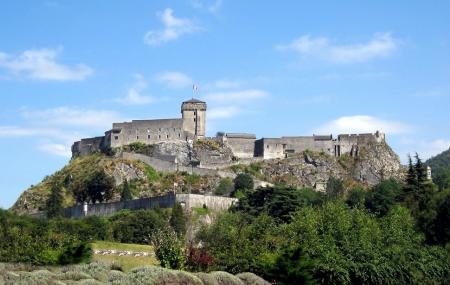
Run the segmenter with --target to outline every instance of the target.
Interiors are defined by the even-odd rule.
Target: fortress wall
[[[268,159],[281,158],[285,157],[282,139],[278,138],[262,138],[260,144],[261,144],[258,148],[258,153],[261,151],[264,159]]]
[[[187,167],[189,166],[178,165],[173,162],[159,159],[158,158],[150,157],[145,155],[134,153],[123,152],[121,157],[125,159],[137,160],[145,163],[151,166],[156,170],[165,173],[171,173],[179,171],[180,172],[186,172],[191,173],[202,176],[213,176],[220,175],[218,171],[213,169],[199,168],[193,167],[195,168]]]
[[[108,216],[114,214],[114,213],[123,209],[137,210],[140,209],[152,209],[156,207],[163,208],[170,208],[174,206],[175,202],[175,193],[169,192],[167,195],[161,196],[138,199],[125,201],[112,202],[106,203],[90,204],[86,205],[88,206],[87,216]],[[79,218],[85,216],[84,211],[84,205],[77,205],[72,207],[64,209],[64,216],[70,218]]]
[[[230,147],[232,150],[234,155],[239,158],[249,158],[254,157],[255,153],[255,138],[249,138],[229,137],[231,138],[226,138],[226,142]]]
[[[193,208],[201,208],[204,204],[208,208],[217,211],[226,210],[234,204],[238,202],[238,199],[225,197],[213,196],[194,194],[176,194],[176,202],[180,203],[186,207]]]
[[[151,144],[163,141],[183,140],[187,139],[186,135],[183,130],[182,119],[164,119],[160,120],[133,120],[132,122],[118,123],[114,123],[113,126],[111,142],[111,147],[116,147],[129,144],[135,142],[140,142],[148,144]]]
[[[75,142],[72,146],[72,155],[75,156],[85,156],[91,154],[95,152],[100,152],[105,146],[105,138],[106,137],[102,136],[100,137],[86,138],[82,139],[79,141]]]

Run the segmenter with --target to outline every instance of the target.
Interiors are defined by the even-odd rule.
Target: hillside
[[[361,148],[359,156],[355,158],[348,155],[336,157],[320,152],[305,151],[283,159],[241,161],[234,159],[230,149],[226,147],[206,142],[196,144],[193,152],[195,157],[204,168],[193,168],[195,174],[188,174],[190,167],[185,166],[188,151],[185,145],[168,143],[149,146],[127,146],[108,155],[99,153],[86,156],[75,157],[63,168],[52,175],[47,177],[40,183],[31,187],[22,194],[11,209],[19,213],[32,213],[43,209],[52,185],[60,185],[64,196],[64,207],[73,206],[76,202],[76,182],[99,170],[115,180],[110,201],[116,201],[120,199],[122,190],[121,185],[126,178],[129,182],[133,198],[143,198],[162,194],[172,189],[178,193],[187,192],[190,183],[192,187],[192,193],[213,193],[223,177],[232,177],[241,172],[250,173],[257,181],[257,185],[267,182],[298,187],[310,187],[323,192],[326,183],[330,177],[338,178],[344,180],[347,189],[357,185],[367,187],[374,185],[380,181],[391,177],[402,180],[403,170],[398,157],[387,144],[374,144]],[[180,163],[176,165],[172,162],[163,159],[176,157]]]
[[[450,169],[450,149],[447,150],[431,158],[426,161],[426,164],[432,168],[432,174],[439,172],[439,170],[444,169]]]

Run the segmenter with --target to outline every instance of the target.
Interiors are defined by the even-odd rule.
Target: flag
[[[193,85],[193,90],[194,92],[198,92],[199,90],[199,89],[198,85],[193,84],[195,85]]]

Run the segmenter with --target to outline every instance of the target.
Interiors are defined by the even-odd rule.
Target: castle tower
[[[183,130],[187,133],[189,137],[196,139],[203,138],[205,137],[205,128],[206,110],[207,106],[205,102],[193,98],[183,102],[181,108],[182,117],[183,123]]]

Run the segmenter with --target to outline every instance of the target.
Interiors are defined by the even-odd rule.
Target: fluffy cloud
[[[167,7],[162,13],[158,13],[158,17],[159,17],[164,27],[160,30],[151,30],[146,33],[144,37],[144,42],[151,46],[155,46],[163,44],[177,39],[182,35],[194,33],[202,30],[201,27],[196,25],[192,20],[184,18],[178,18],[173,15],[173,10]]]
[[[41,110],[22,110],[22,116],[30,121],[37,122],[40,124],[48,126],[59,126],[83,128],[103,130],[110,128],[112,123],[116,121],[122,121],[123,119],[117,111],[90,109],[84,109],[73,107],[61,106],[63,107],[59,107]]]
[[[220,119],[229,118],[234,116],[238,114],[240,111],[239,107],[235,106],[227,106],[225,107],[221,107],[211,108],[207,113],[207,117],[210,119]]]
[[[401,159],[406,163],[407,162],[407,158],[406,154],[409,154],[413,156],[417,152],[421,158],[425,160],[434,156],[450,148],[450,139],[437,139],[429,141],[430,140],[422,140],[407,138],[400,139],[400,143],[402,150],[401,152],[406,155]]]
[[[356,116],[346,116],[338,118],[327,123],[314,130],[314,133],[319,134],[319,133],[328,134],[335,133],[333,134],[352,133],[372,133],[378,130],[390,134],[395,134],[404,133],[409,131],[412,129],[408,125],[398,122],[387,120],[382,119],[370,116],[362,115],[358,115]]]
[[[145,105],[153,102],[154,100],[153,98],[149,96],[145,96],[141,94],[146,88],[147,87],[147,83],[144,78],[141,74],[135,74],[134,77],[135,81],[131,88],[128,91],[128,95],[123,98],[116,98],[114,101],[120,104],[127,105]]]
[[[257,99],[268,96],[268,93],[262,90],[254,89],[247,89],[249,90],[232,91],[214,92],[206,94],[206,98],[209,100],[220,102],[230,102],[234,103],[245,102],[250,100]]]
[[[365,43],[360,43],[345,45],[336,44],[326,37],[318,37],[314,38],[309,35],[305,35],[295,40],[291,43],[286,45],[279,45],[275,48],[281,51],[293,51],[305,57],[313,57],[328,61],[335,63],[351,63],[364,62],[376,58],[389,56],[391,54],[398,48],[399,40],[392,37],[390,33],[378,33],[380,34],[375,34],[371,40]]]
[[[85,79],[93,74],[93,69],[86,65],[80,64],[71,67],[56,62],[57,57],[60,53],[62,49],[38,49],[36,50],[27,50],[17,56],[4,53],[0,53],[0,67],[6,70],[10,73],[17,76],[31,79],[42,80],[69,81],[80,81]]]
[[[55,143],[43,143],[38,146],[38,149],[49,154],[59,156],[70,158],[71,156],[71,149],[70,145],[67,145]]]
[[[174,71],[168,71],[160,74],[155,78],[160,82],[165,83],[168,87],[173,88],[183,88],[187,86],[192,85],[193,81],[189,76],[183,73]]]

